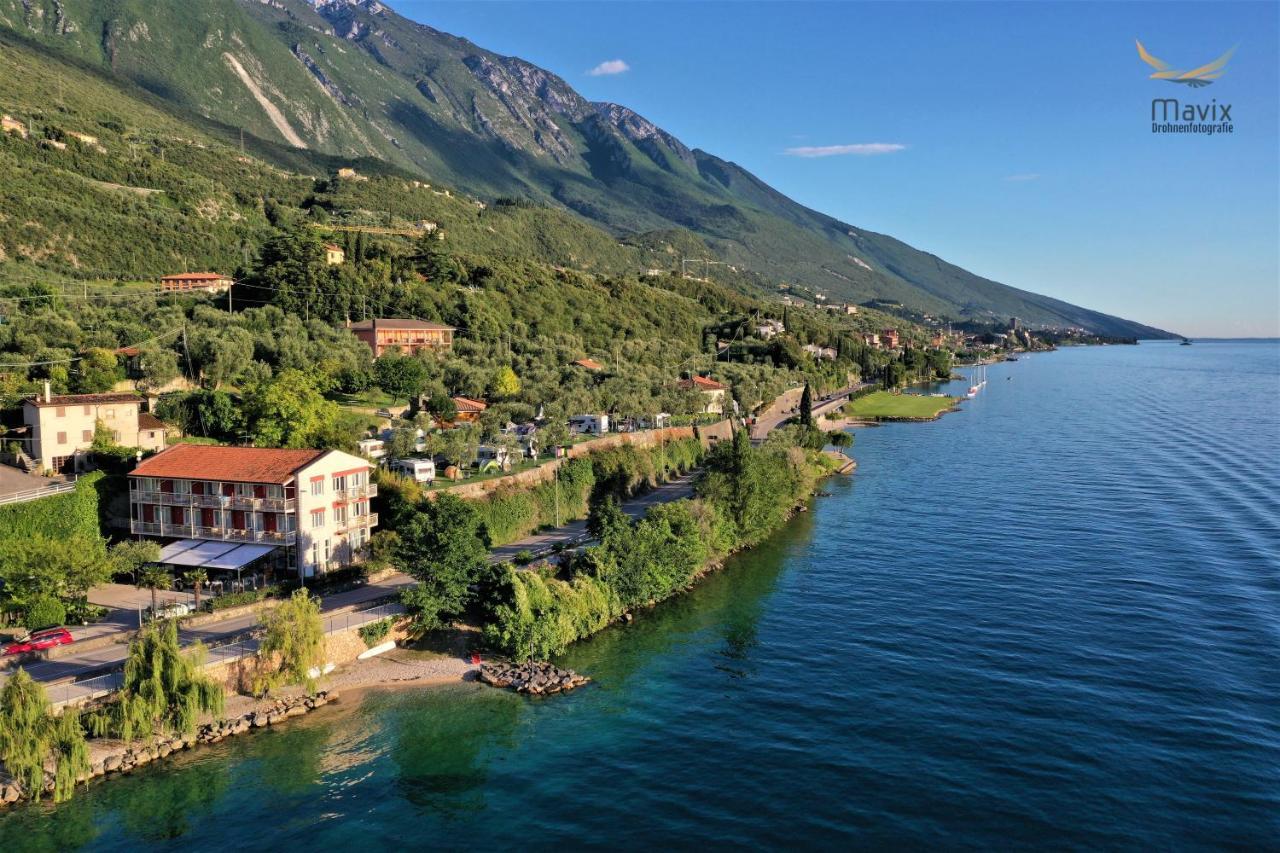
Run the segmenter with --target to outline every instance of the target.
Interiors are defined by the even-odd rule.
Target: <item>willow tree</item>
[[[305,588],[295,591],[289,599],[268,613],[265,619],[265,634],[259,652],[265,659],[278,654],[281,661],[276,671],[262,674],[255,681],[256,692],[265,693],[281,682],[289,684],[304,684],[309,691],[315,688],[315,679],[310,673],[322,660],[324,641],[320,599],[311,597]]]
[[[48,749],[50,730],[49,704],[43,687],[29,676],[24,669],[19,668],[5,683],[0,693],[0,758],[11,776],[20,783],[32,799],[38,799],[44,785],[44,764]]]
[[[55,802],[61,802],[70,798],[78,778],[88,773],[91,767],[90,755],[79,713],[68,708],[58,719],[50,724],[49,747],[56,764],[54,779],[53,797]]]
[[[116,709],[118,731],[123,740],[152,736],[165,731],[189,735],[193,733],[201,713],[221,714],[225,698],[222,686],[200,672],[205,649],[198,642],[191,652],[183,653],[178,643],[176,621],[162,620],[148,625],[130,645],[124,671],[124,679]]]

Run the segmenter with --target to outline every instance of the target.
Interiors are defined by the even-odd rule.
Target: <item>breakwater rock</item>
[[[535,695],[550,695],[575,689],[589,682],[590,678],[569,670],[556,667],[550,663],[530,661],[522,664],[485,663],[480,667],[479,680],[492,686],[512,689],[517,692]]]
[[[200,725],[192,735],[160,735],[148,742],[137,742],[121,747],[93,761],[88,772],[76,780],[78,784],[94,778],[120,773],[128,773],[140,767],[200,744],[215,744],[228,737],[245,733],[252,729],[280,724],[288,719],[304,715],[337,699],[339,694],[334,691],[321,691],[313,695],[282,698],[240,716],[223,719]],[[0,782],[0,806],[13,804],[30,798],[22,783],[14,779]],[[53,790],[53,772],[46,770],[42,794],[51,794]]]

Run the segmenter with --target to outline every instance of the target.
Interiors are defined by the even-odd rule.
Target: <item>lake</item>
[[[572,694],[536,701],[476,685],[370,693],[363,699],[82,790],[68,804],[25,807],[0,816],[0,850],[265,850],[306,843],[321,849],[618,847],[1274,848],[1280,840],[1280,343],[1208,342],[1067,349],[990,367],[986,389],[941,420],[858,430],[852,452],[860,467],[762,548],[736,558],[693,592],[578,646],[558,661],[594,677],[595,683]]]

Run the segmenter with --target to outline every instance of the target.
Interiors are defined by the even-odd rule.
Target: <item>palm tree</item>
[[[208,576],[206,570],[202,568],[194,568],[189,570],[185,573],[186,579],[194,585],[194,607],[197,612],[200,608],[200,599],[202,586],[208,582]]]
[[[157,591],[161,588],[172,588],[172,577],[169,571],[159,564],[152,564],[145,566],[140,570],[137,588],[151,590],[151,607],[153,618],[157,610]]]

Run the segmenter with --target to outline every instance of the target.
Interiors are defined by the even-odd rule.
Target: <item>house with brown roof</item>
[[[261,546],[283,549],[286,561],[304,579],[358,561],[378,519],[368,508],[378,489],[369,480],[370,462],[337,450],[236,447],[180,444],[143,461],[130,474],[130,530],[134,535],[172,540]]]
[[[382,356],[388,349],[395,347],[405,354],[415,354],[421,350],[448,351],[452,349],[454,327],[429,321],[410,319],[377,318],[354,323],[348,322],[347,327],[355,336],[369,345],[375,358]]]
[[[582,358],[572,362],[573,366],[580,367],[589,371],[597,372],[604,369],[604,365],[594,359],[588,358]]]
[[[452,398],[457,410],[455,422],[477,422],[480,416],[488,407],[484,401],[467,397],[457,396]]]
[[[709,377],[701,376],[693,376],[692,378],[680,380],[679,387],[685,390],[698,390],[704,398],[703,413],[722,414],[724,410],[724,401],[729,387]]]
[[[325,243],[323,247],[324,248],[326,264],[331,266],[336,265],[341,265],[345,259],[345,251],[340,247],[333,243]]]
[[[115,393],[64,395],[52,395],[47,382],[43,393],[23,400],[23,416],[29,432],[25,452],[45,470],[67,473],[88,469],[90,461],[89,454],[99,422],[109,430],[116,444],[146,450],[163,450],[166,443],[164,424],[151,415],[141,411],[143,399],[134,393]]]
[[[168,292],[201,291],[211,293],[220,293],[228,291],[234,282],[229,276],[211,272],[187,272],[162,277],[160,281],[162,290]]]

